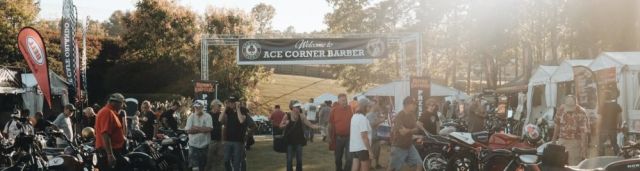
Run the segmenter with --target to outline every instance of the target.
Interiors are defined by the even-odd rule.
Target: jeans
[[[244,159],[244,143],[240,142],[231,142],[227,141],[224,145],[224,157],[225,169],[226,171],[230,171],[234,170],[237,171],[241,170],[241,164]]]
[[[390,168],[395,171],[400,170],[403,164],[406,164],[412,167],[415,166],[420,166],[422,161],[417,150],[416,149],[414,145],[410,145],[410,147],[408,148],[404,148],[393,146],[392,145],[391,151],[391,155],[389,165]]]
[[[612,147],[613,147],[614,153],[616,155],[618,155],[620,149],[617,143],[617,135],[616,131],[606,131],[602,130],[599,136],[598,151],[598,155],[600,156],[604,156],[605,154],[605,147],[604,143],[608,140],[609,140]]]
[[[209,145],[208,155],[207,160],[207,169],[208,171],[212,170],[219,171],[223,170],[222,162],[224,154],[224,146],[221,141],[216,141],[212,140]]]
[[[295,154],[296,162],[296,171],[302,171],[302,150],[303,146],[301,145],[288,145],[287,148],[287,152],[286,157],[287,157],[286,161],[286,165],[287,171],[293,171],[292,161]]]
[[[205,166],[207,165],[207,160],[208,146],[206,146],[203,148],[198,148],[193,146],[189,146],[189,158],[191,161],[191,167],[198,167],[198,170],[203,171],[205,170]]]
[[[335,154],[334,152],[335,159],[336,171],[346,171],[351,170],[352,161],[352,157],[350,153],[349,152],[349,136],[337,136],[336,134],[336,140]],[[342,163],[343,165],[342,157],[344,155],[346,161],[344,167],[343,167]]]

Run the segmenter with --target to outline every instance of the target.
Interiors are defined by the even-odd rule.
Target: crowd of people
[[[441,103],[430,99],[426,101],[422,115],[418,116],[418,102],[412,97],[405,97],[402,110],[394,113],[389,99],[377,98],[355,98],[349,103],[346,94],[339,94],[337,102],[327,101],[317,103],[312,99],[305,103],[293,99],[288,106],[290,112],[283,111],[277,104],[268,119],[272,122],[274,135],[282,135],[286,149],[286,167],[288,171],[296,170],[301,171],[303,166],[302,157],[303,147],[314,140],[314,134],[318,132],[334,154],[335,171],[382,169],[384,164],[389,171],[399,170],[405,165],[422,171],[422,161],[413,141],[413,135],[422,133],[437,134],[439,121],[452,118],[466,121],[470,132],[484,131],[486,111],[481,98],[474,98],[468,102],[458,101]],[[122,94],[116,93],[109,96],[107,104],[101,107],[96,105],[82,109],[81,115],[77,121],[73,119],[77,109],[71,104],[65,105],[62,113],[48,120],[39,111],[30,120],[32,128],[22,127],[16,119],[10,121],[4,127],[2,137],[14,138],[26,128],[34,132],[41,131],[50,126],[55,126],[70,139],[74,139],[74,126],[82,127],[93,127],[95,131],[95,145],[100,170],[117,170],[123,167],[121,162],[125,153],[125,146],[127,130],[141,130],[147,140],[152,140],[164,130],[175,131],[183,130],[188,136],[190,166],[199,170],[247,170],[246,152],[254,142],[252,132],[256,126],[246,105],[235,97],[229,97],[223,102],[216,99],[209,104],[184,99],[171,102],[157,102],[143,101],[133,115],[127,115],[125,111],[126,100]],[[576,98],[569,95],[558,109],[553,121],[557,126],[551,140],[565,146],[570,154],[569,164],[574,164],[587,157],[588,138],[593,125],[583,108],[576,103]],[[604,142],[609,141],[615,154],[620,150],[616,142],[621,107],[614,101],[619,94],[611,93],[598,113],[602,114],[598,129],[600,133],[598,140],[599,154],[603,155],[605,148]],[[390,155],[387,161],[380,161],[382,145],[389,145]],[[13,118],[27,118],[29,111],[18,111]],[[69,146],[65,140],[59,139],[55,142],[57,147]]]
[[[392,110],[389,100],[378,98],[371,99],[363,98],[355,98],[349,103],[346,94],[339,94],[336,102],[326,101],[317,105],[312,98],[308,103],[304,104],[294,100],[289,103],[290,113],[284,113],[277,104],[270,118],[275,128],[274,136],[282,133],[287,146],[286,157],[286,167],[288,171],[292,171],[294,167],[293,158],[296,158],[295,170],[301,171],[303,166],[302,159],[302,149],[306,143],[313,140],[313,132],[319,130],[322,140],[329,144],[329,149],[334,152],[335,165],[336,171],[351,170],[368,170],[372,168],[382,169],[382,164],[380,160],[381,146],[385,144],[391,145],[391,155],[388,170],[398,170],[405,165],[421,170],[421,159],[416,149],[413,145],[413,134],[419,132],[423,126],[417,119],[417,102],[411,96],[404,99],[404,109],[395,116],[394,124],[388,123],[391,119],[389,115]],[[435,113],[435,107],[428,112]],[[390,134],[394,134],[394,138],[390,140]]]

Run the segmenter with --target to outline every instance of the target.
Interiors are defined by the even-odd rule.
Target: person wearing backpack
[[[304,125],[305,125],[313,129],[319,129],[319,126],[313,124],[307,119],[306,115],[302,113],[302,105],[294,101],[290,107],[291,113],[287,114],[283,119],[280,126],[284,129],[284,133],[283,137],[287,145],[286,164],[287,171],[293,171],[293,163],[292,163],[294,155],[296,159],[296,171],[302,171],[302,151],[307,142],[305,138],[303,129]]]

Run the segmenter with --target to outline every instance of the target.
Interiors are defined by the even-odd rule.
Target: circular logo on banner
[[[36,64],[41,65],[44,63],[44,56],[42,48],[40,47],[33,37],[29,36],[28,36],[26,40],[27,48],[29,54],[33,60]]]
[[[372,39],[367,43],[366,48],[367,54],[368,54],[372,57],[379,57],[383,55],[384,54],[386,45],[385,44],[381,39]]]
[[[246,41],[242,46],[242,53],[245,58],[251,60],[255,60],[259,58],[261,54],[262,49],[259,43],[255,41]]]

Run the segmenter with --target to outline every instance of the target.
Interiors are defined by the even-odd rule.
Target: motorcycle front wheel
[[[477,165],[477,161],[474,155],[472,154],[459,153],[451,157],[451,158],[448,163],[447,167],[447,171],[477,171],[478,169]]]

